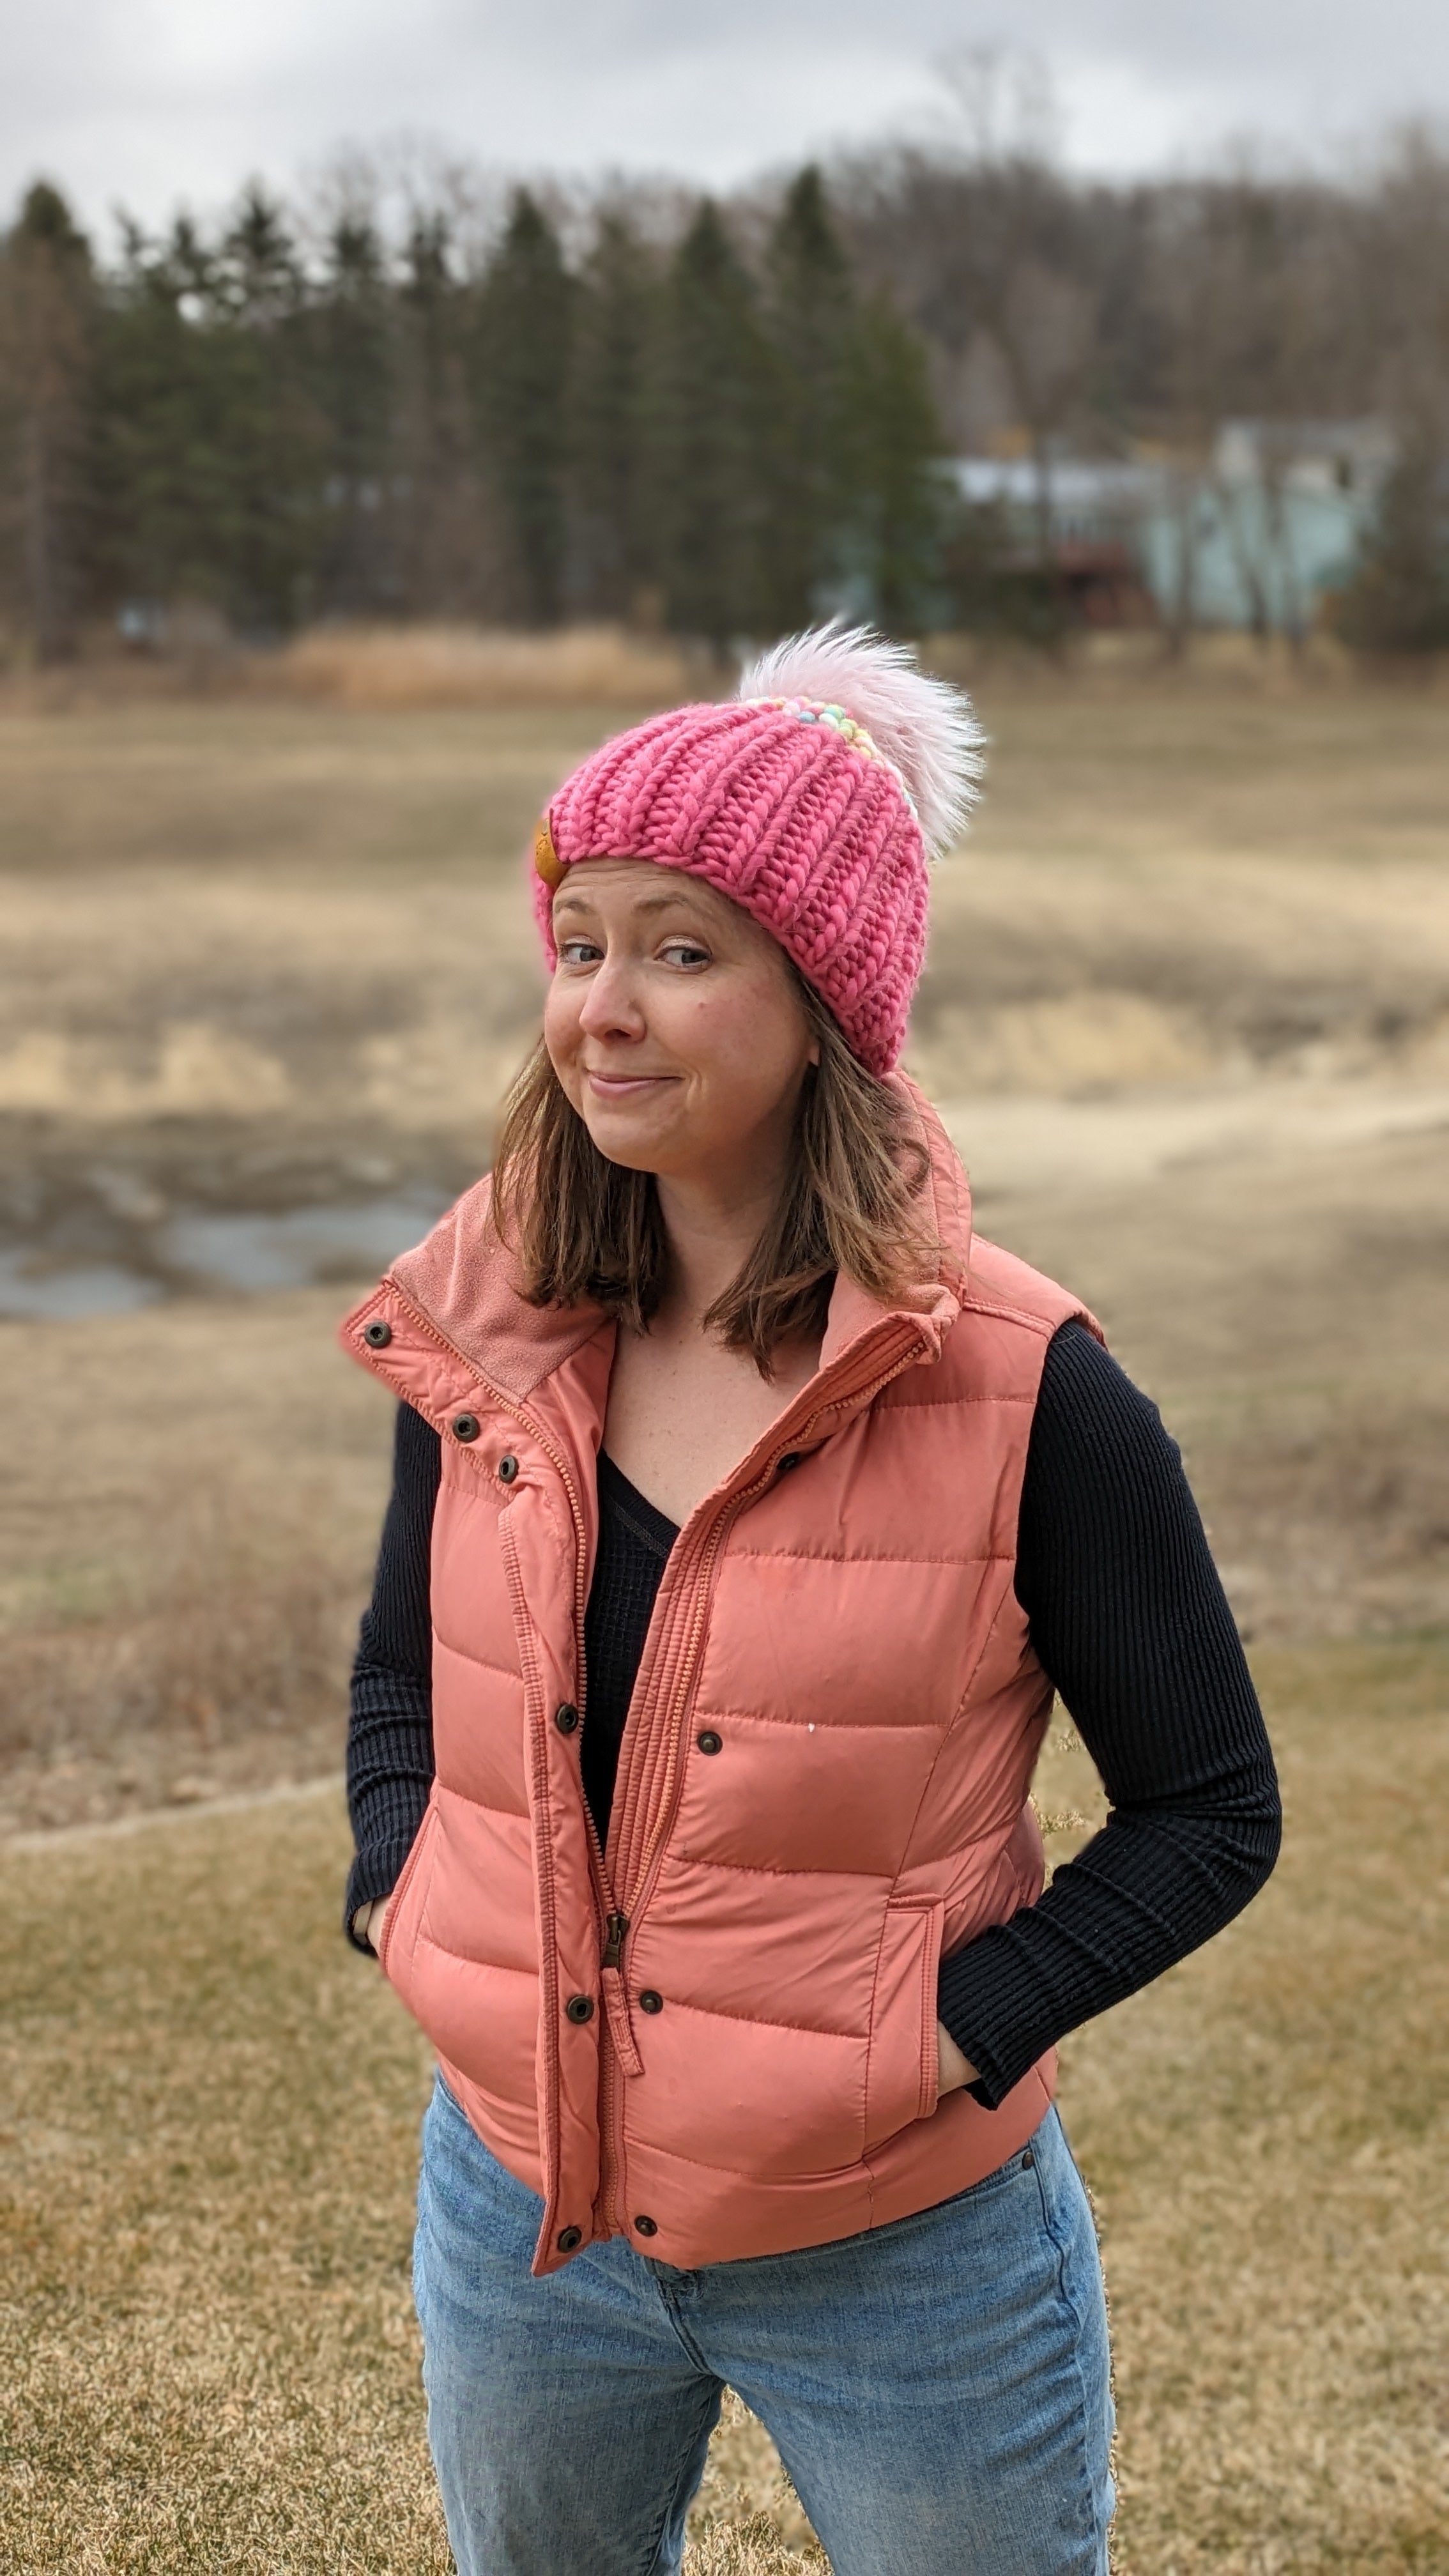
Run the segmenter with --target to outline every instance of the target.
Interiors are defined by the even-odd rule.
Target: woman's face
[[[818,1059],[818,1047],[782,949],[751,917],[704,882],[655,862],[607,859],[573,865],[555,895],[552,916],[558,959],[545,1008],[543,1036],[559,1082],[604,1157],[626,1167],[665,1176],[757,1185],[781,1168],[806,1067]]]

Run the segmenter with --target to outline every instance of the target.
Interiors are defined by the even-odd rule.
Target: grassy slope
[[[373,1974],[340,1947],[334,1911],[346,1826],[334,1793],[10,1850],[2,1893],[12,1959],[7,2096],[22,2107],[7,2159],[16,2178],[5,2379],[15,2401],[14,2483],[0,2512],[0,2557],[18,2571],[424,2571],[447,2566],[426,2467],[407,2283],[409,2208],[427,2052]],[[1284,1864],[1268,1894],[1222,1941],[1068,2046],[1065,2105],[1103,2221],[1117,2341],[1123,2494],[1119,2559],[1132,2576],[1442,2568],[1449,2559],[1449,2504],[1433,2451],[1439,2281],[1429,2253],[1445,2199],[1431,2077],[1444,2006],[1427,1835],[1449,1744],[1449,1660],[1442,1643],[1278,1651],[1262,1670],[1283,1759],[1291,1825]],[[798,2531],[758,2435],[736,2424],[707,2489],[695,2574],[787,2566],[773,2532]]]

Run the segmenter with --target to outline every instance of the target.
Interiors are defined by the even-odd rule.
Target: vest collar
[[[923,1358],[937,1358],[945,1335],[958,1314],[969,1273],[972,1236],[970,1192],[966,1172],[934,1108],[908,1076],[896,1074],[887,1079],[906,1109],[907,1136],[928,1154],[928,1173],[921,1200],[927,1231],[941,1249],[937,1276],[922,1281],[913,1299],[894,1307],[882,1306],[849,1278],[839,1277],[832,1293],[820,1359],[821,1372],[832,1366],[849,1346],[890,1317],[912,1320],[922,1328]]]

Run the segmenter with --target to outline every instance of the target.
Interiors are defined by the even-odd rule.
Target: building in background
[[[1137,540],[1144,578],[1165,617],[1187,625],[1229,627],[1303,638],[1320,621],[1325,601],[1351,583],[1396,453],[1388,425],[1371,419],[1342,422],[1227,421],[1219,432],[1206,470],[1187,476],[1167,464],[1159,498],[1140,517]]]
[[[954,459],[952,477],[961,500],[976,511],[994,511],[1025,562],[1048,560],[1076,620],[1098,626],[1159,620],[1171,628],[1219,627],[1303,637],[1321,620],[1325,601],[1351,582],[1395,458],[1395,442],[1385,422],[1367,419],[1341,422],[1226,421],[1204,463],[1146,451],[1126,463],[1014,455]]]
[[[1157,606],[1145,582],[1139,531],[1160,500],[1161,470],[1153,464],[1091,461],[1064,457],[1042,462],[1033,456],[953,459],[951,474],[959,497],[972,511],[993,514],[1024,570],[1048,560],[1070,622],[1096,627],[1153,623]]]

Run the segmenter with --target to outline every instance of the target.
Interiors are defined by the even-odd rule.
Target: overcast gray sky
[[[1118,173],[1201,159],[1230,136],[1325,152],[1405,113],[1449,117],[1449,0],[1010,0],[688,0],[245,0],[0,0],[0,209],[37,173],[58,179],[93,223],[119,201],[154,222],[183,200],[212,210],[254,171],[284,185],[321,163],[338,143],[426,138],[510,170],[636,168],[722,184],[836,142],[927,123],[945,112],[946,93],[931,67],[954,49],[1002,41],[1036,50],[1053,73],[1069,160]]]

